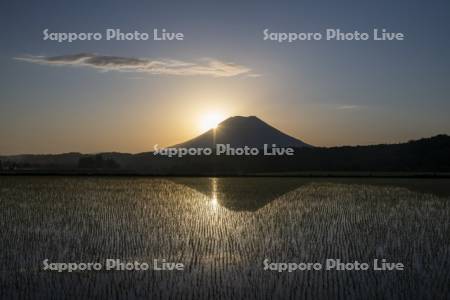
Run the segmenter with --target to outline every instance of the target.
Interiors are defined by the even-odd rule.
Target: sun
[[[206,131],[208,130],[217,128],[218,124],[224,119],[224,115],[223,114],[214,112],[215,113],[210,113],[204,114],[201,118],[200,123],[200,127],[202,131]]]

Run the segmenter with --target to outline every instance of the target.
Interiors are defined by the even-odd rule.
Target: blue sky
[[[395,142],[450,132],[449,112],[450,72],[450,3],[445,1],[229,1],[218,3],[207,1],[5,1],[0,4],[2,39],[0,46],[0,133],[0,154],[24,153],[93,152],[108,151],[139,152],[152,149],[154,144],[165,145],[175,144],[201,133],[200,119],[213,112],[226,116],[237,115],[256,115],[278,128],[311,144],[322,146]],[[250,71],[231,76],[151,74],[144,72],[127,72],[69,65],[58,66],[14,59],[26,57],[50,57],[81,54],[151,60],[174,60],[202,67],[208,66],[208,59]],[[288,44],[262,40],[265,27],[274,32],[322,32],[327,28],[339,28],[345,31],[371,31],[376,27],[406,34],[406,41],[305,41]],[[184,33],[185,41],[79,41],[71,43],[44,42],[42,31],[46,28],[54,32],[103,32],[107,28],[119,28],[123,31],[151,32],[155,28]]]

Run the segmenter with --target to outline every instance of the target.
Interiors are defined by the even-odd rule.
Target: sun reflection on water
[[[211,180],[212,194],[210,204],[211,202],[211,207],[213,211],[217,211],[219,206],[218,200],[217,196],[218,180],[217,178],[212,178]]]

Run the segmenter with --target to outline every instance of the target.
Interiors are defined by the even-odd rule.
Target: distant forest
[[[258,173],[309,172],[450,172],[450,137],[446,135],[439,135],[434,137],[398,144],[388,144],[365,146],[349,146],[325,148],[321,147],[309,148],[296,148],[294,156],[187,156],[180,158],[172,158],[157,156],[150,152],[138,154],[108,153],[89,155],[74,153],[55,155],[28,155],[5,157],[0,157],[0,173],[45,173],[72,172],[82,174],[86,172],[115,173],[131,173],[155,175],[199,175],[208,174],[241,175]]]

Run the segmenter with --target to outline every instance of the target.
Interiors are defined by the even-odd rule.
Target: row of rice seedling
[[[380,298],[436,298],[449,297],[450,265],[450,199],[393,186],[375,186],[368,184],[347,184],[322,181],[305,183],[300,179],[256,179],[199,178],[178,180],[160,178],[2,177],[0,184],[0,229],[3,246],[0,256],[1,268],[0,298],[89,298],[102,297],[118,298],[227,299]],[[185,271],[92,271],[61,273],[41,270],[44,258],[54,262],[103,262],[108,258],[152,263],[154,258],[184,263]],[[329,258],[338,258],[345,262],[372,262],[376,257],[404,263],[405,271],[382,272],[378,271],[297,271],[289,273],[264,270],[263,260],[267,259],[273,262],[324,262]],[[257,206],[235,207],[241,193],[242,201],[249,199]],[[274,187],[286,184],[286,193],[271,193],[271,183]],[[259,187],[271,194],[269,201],[256,191]],[[256,205],[259,197],[264,198],[262,205]],[[254,187],[256,198],[247,188]],[[225,203],[234,203],[229,208]]]

